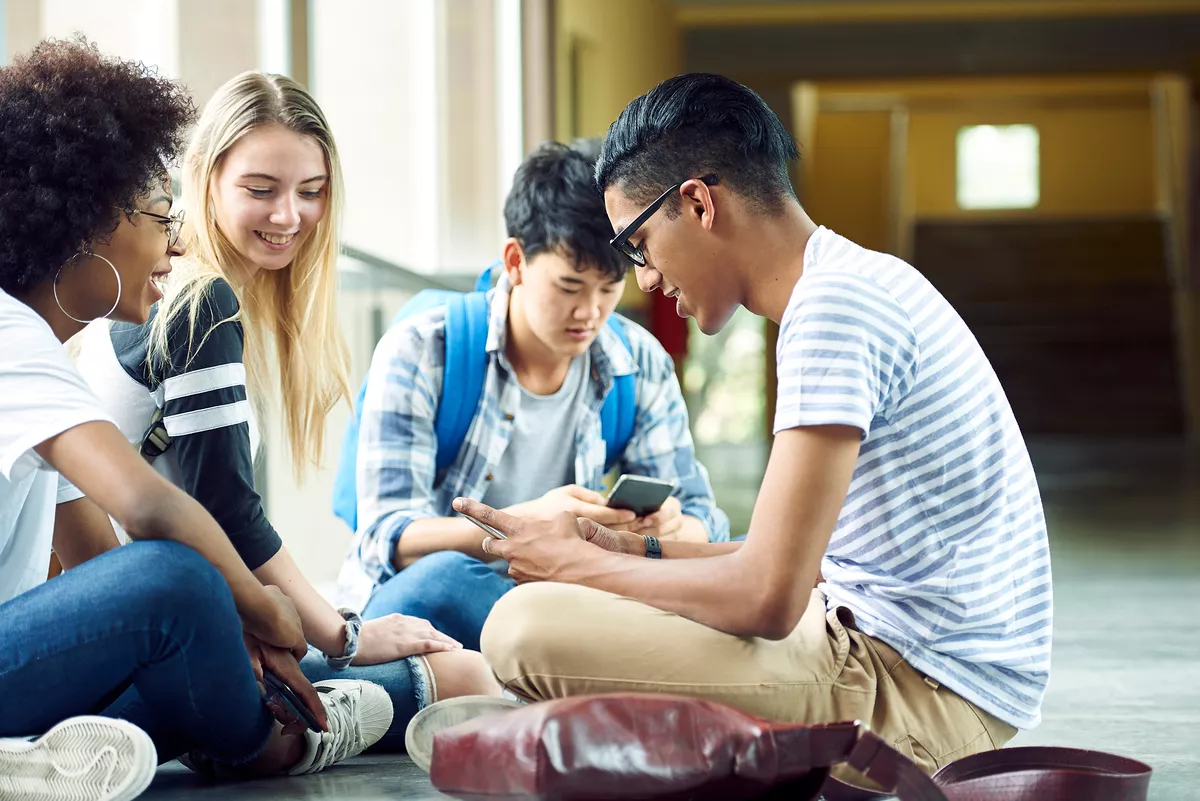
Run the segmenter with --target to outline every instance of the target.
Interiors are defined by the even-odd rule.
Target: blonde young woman
[[[343,188],[337,149],[322,111],[306,91],[287,77],[247,72],[221,86],[205,109],[186,157],[183,177],[187,256],[179,259],[152,321],[143,326],[114,325],[91,336],[81,349],[80,367],[125,434],[162,473],[197,499],[219,522],[244,561],[262,583],[279,586],[298,608],[310,651],[300,665],[309,680],[336,678],[366,679],[386,688],[396,713],[380,748],[400,747],[409,718],[431,701],[458,695],[498,694],[500,689],[478,653],[468,651],[423,620],[399,615],[364,621],[348,610],[334,610],[302,575],[265,514],[254,486],[253,462],[267,398],[276,389],[283,402],[278,410],[298,478],[321,460],[325,416],[338,401],[348,400],[347,351],[336,320],[336,263]]]

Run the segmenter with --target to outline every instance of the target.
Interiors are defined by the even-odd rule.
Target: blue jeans
[[[300,664],[301,670],[311,682],[333,679],[370,681],[380,686],[389,694],[393,704],[393,720],[386,734],[371,748],[370,752],[398,752],[404,750],[404,739],[407,726],[414,715],[432,701],[432,689],[427,681],[425,663],[419,656],[371,666],[350,666],[343,670],[337,670],[329,667],[323,654],[310,645],[308,653]]]
[[[515,581],[479,560],[456,551],[443,551],[423,557],[377,588],[363,611],[364,619],[377,618],[393,612],[426,619],[437,629],[462,643],[464,648],[478,651],[480,647],[480,633],[493,606],[503,595],[515,586]]]
[[[167,761],[195,748],[226,762],[242,762],[257,755],[273,731],[273,717],[264,705],[242,639],[242,625],[226,582],[204,558],[186,546],[164,541],[143,541],[113,550],[0,605],[0,736],[38,735],[68,717],[87,713],[127,719],[145,730],[154,741],[160,760]]]

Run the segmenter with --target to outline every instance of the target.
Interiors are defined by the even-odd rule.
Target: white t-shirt
[[[1022,729],[1036,726],[1049,674],[1052,614],[1050,555],[1040,496],[1026,446],[1000,382],[974,336],[943,296],[915,269],[899,259],[865,249],[822,227],[812,235],[804,255],[804,272],[791,294],[778,337],[778,399],[774,429],[839,423],[859,428],[863,437],[853,480],[821,566],[829,605],[852,608],[862,631],[895,647],[911,665],[996,716]]]
[[[82,497],[80,492],[59,476],[35,451],[34,447],[63,432],[90,421],[110,421],[47,323],[28,306],[0,290],[0,604],[46,581],[52,545],[55,505]]]

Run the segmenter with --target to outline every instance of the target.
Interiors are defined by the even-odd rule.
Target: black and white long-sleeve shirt
[[[157,471],[196,499],[219,523],[248,567],[255,570],[276,554],[283,543],[266,516],[254,484],[253,459],[259,443],[258,429],[247,395],[243,329],[240,321],[228,321],[240,308],[231,287],[222,280],[215,281],[199,306],[194,335],[189,337],[186,310],[176,315],[168,329],[171,364],[151,378],[146,359],[150,324],[139,326],[120,323],[92,327],[82,341],[77,366],[130,442],[139,447],[159,408],[172,445],[152,463]]]

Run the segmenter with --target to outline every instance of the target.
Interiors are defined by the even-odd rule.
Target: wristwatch
[[[653,559],[662,559],[662,550],[659,541],[656,537],[649,535],[643,535],[645,542],[645,557]]]

